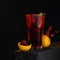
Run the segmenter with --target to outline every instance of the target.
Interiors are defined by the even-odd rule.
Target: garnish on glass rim
[[[39,13],[40,16],[45,15],[45,13],[41,13],[43,12]]]

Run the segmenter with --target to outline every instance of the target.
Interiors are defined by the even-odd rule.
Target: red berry
[[[48,30],[52,30],[53,26],[51,25],[49,25]]]
[[[50,34],[51,39],[53,36],[54,38],[54,34]]]
[[[24,41],[23,39],[22,44],[24,45],[28,45],[25,39]]]
[[[57,29],[55,32],[56,34],[60,32],[58,31]]]
[[[46,35],[49,36],[50,35],[50,31],[51,31],[53,26],[51,25],[49,25],[47,32],[46,30]]]

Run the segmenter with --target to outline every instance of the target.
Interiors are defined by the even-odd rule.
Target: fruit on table
[[[50,46],[51,42],[50,38],[48,36],[44,35],[42,37],[42,47],[44,47],[45,48]]]
[[[20,43],[23,45],[26,45],[27,47],[28,44],[26,40],[24,40]]]
[[[32,44],[26,46],[21,44],[21,42],[18,42],[18,46],[19,50],[24,51],[29,51],[31,48]]]

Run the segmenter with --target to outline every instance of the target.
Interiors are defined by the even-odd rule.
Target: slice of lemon
[[[45,47],[43,48],[48,47],[49,47],[51,43],[51,41],[49,37],[45,35],[43,35],[42,38],[42,47]]]
[[[31,44],[27,46],[21,45],[21,42],[18,42],[18,46],[19,50],[24,51],[29,51],[31,48],[32,44]]]

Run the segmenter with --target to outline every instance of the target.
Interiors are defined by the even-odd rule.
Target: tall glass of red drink
[[[42,43],[42,36],[44,28],[44,25],[45,15],[43,14],[38,15],[40,14],[26,14],[26,23],[28,30],[27,29],[28,35],[28,39],[31,43],[33,48],[36,49],[41,47]]]

